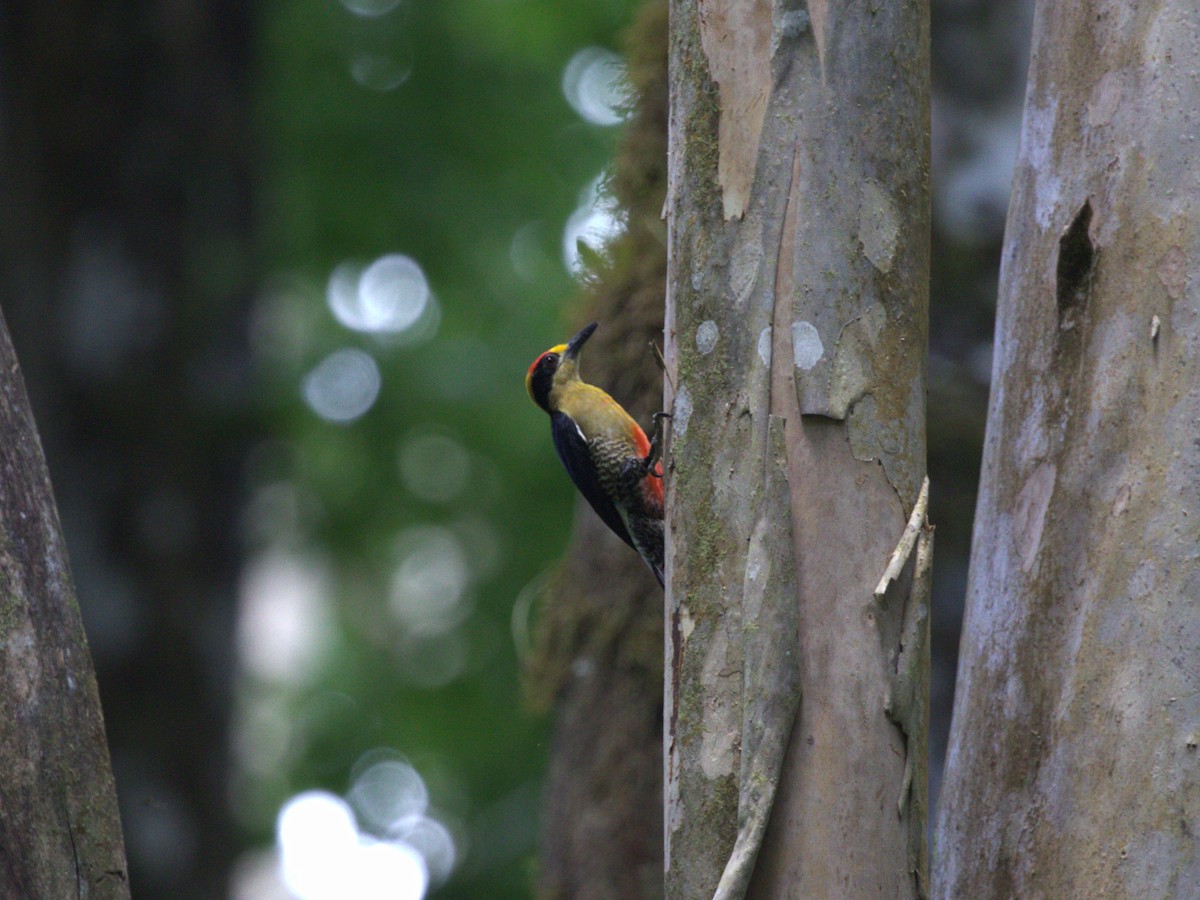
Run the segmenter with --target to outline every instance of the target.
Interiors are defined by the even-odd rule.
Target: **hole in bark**
[[[1095,260],[1095,248],[1088,233],[1092,215],[1091,200],[1087,200],[1059,240],[1056,293],[1059,329],[1064,331],[1075,328],[1085,307]]]

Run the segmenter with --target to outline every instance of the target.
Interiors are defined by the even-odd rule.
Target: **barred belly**
[[[652,564],[661,569],[663,565],[663,509],[644,482],[648,477],[641,467],[642,458],[632,442],[598,437],[588,442],[603,490],[613,499],[637,550]]]

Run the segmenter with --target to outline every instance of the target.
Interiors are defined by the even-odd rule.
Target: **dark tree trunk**
[[[143,897],[221,896],[236,838],[228,810],[227,736],[233,668],[233,624],[248,357],[244,343],[253,269],[250,248],[252,126],[249,101],[252,31],[248,5],[236,1],[13,0],[0,7],[0,300],[24,362],[61,504],[62,517],[105,704],[135,893]]]

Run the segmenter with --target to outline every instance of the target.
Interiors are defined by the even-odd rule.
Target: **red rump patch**
[[[664,491],[662,479],[662,464],[660,460],[655,465],[654,473],[646,475],[643,481],[643,486],[660,506],[664,500]],[[634,440],[639,456],[644,458],[650,453],[650,441],[642,428],[634,422]]]

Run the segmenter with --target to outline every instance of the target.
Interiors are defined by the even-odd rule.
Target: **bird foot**
[[[662,473],[657,470],[661,457],[663,434],[662,420],[672,417],[663,411],[653,415],[654,425],[649,448],[645,457],[630,457],[625,460],[622,467],[622,477],[639,481],[647,476],[658,478],[663,478]]]
[[[653,416],[654,425],[650,443],[650,449],[646,456],[641,462],[643,472],[657,478],[662,478],[661,472],[654,471],[661,457],[663,438],[663,420],[672,418],[670,414],[663,412],[656,412]]]

